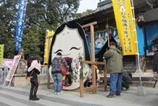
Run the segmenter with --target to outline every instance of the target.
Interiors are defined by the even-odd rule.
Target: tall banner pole
[[[138,41],[136,40],[138,40],[136,31],[136,27],[134,8],[133,0],[112,0],[112,3],[115,17],[118,33],[119,37],[123,52],[123,55],[137,55],[137,62],[138,60],[137,70],[139,70],[139,76],[140,84],[138,91],[139,89],[139,95],[141,92],[141,95],[145,93],[144,92],[142,82],[140,66],[139,57],[138,45]]]
[[[138,86],[138,93],[139,95],[145,95],[145,91],[144,92],[143,83],[142,83],[142,71],[140,66],[140,55],[139,55],[139,50],[138,50],[138,37],[136,36],[136,41],[137,41],[137,70],[139,72],[139,83],[140,85]],[[132,5],[132,12],[133,12],[133,16],[134,18],[133,19],[136,22],[135,18],[134,3],[133,0],[131,0],[131,5]],[[138,34],[136,33],[136,26],[135,26],[135,33],[136,33],[136,35]],[[136,24],[135,24],[136,25]]]
[[[16,29],[16,50],[18,53],[21,48],[22,39],[23,31],[24,23],[26,12],[27,0],[18,0],[18,10],[17,14]]]

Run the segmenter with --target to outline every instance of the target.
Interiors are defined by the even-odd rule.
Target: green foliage
[[[16,3],[15,0],[12,0],[8,1],[10,0],[6,1],[8,0],[4,1],[6,0],[0,2],[0,43],[3,44],[4,44],[4,56],[7,57],[13,57],[13,54],[15,54],[15,38],[14,40],[15,36],[14,37],[15,33],[14,35],[15,32],[15,23],[16,15],[15,17],[16,11],[15,13],[16,9],[15,7]]]
[[[25,56],[32,55],[36,55],[39,59],[43,59],[44,49],[45,33],[47,29],[56,30],[57,27],[61,24],[67,21],[74,19],[75,14],[79,6],[79,0],[28,0],[26,15],[23,37],[22,47],[24,51]],[[4,44],[5,46],[5,51],[4,56],[7,57],[13,56],[15,53],[15,34],[16,22],[17,4],[18,0],[0,0],[0,43]]]

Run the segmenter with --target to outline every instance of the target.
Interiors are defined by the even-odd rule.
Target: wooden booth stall
[[[81,26],[84,28],[85,28],[89,27],[90,29],[91,45],[91,61],[82,61],[82,59],[80,60],[81,64],[80,75],[80,97],[83,97],[83,93],[87,91],[89,91],[93,93],[96,93],[97,89],[96,76],[97,72],[96,74],[96,66],[99,65],[103,65],[104,67],[103,76],[104,74],[104,82],[103,80],[104,84],[104,90],[106,90],[107,84],[107,75],[106,64],[105,60],[104,62],[97,62],[95,59],[95,51],[94,36],[94,27],[97,23],[98,22],[94,22]],[[82,66],[83,68],[83,63],[89,64],[91,65],[92,77],[92,85],[89,87],[84,88],[86,87],[84,87],[83,76],[83,70]]]

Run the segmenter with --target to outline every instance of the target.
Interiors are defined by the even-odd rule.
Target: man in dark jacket
[[[114,95],[120,96],[121,92],[122,85],[122,81],[123,65],[122,56],[120,50],[116,48],[116,44],[114,42],[110,42],[110,49],[104,53],[104,57],[107,61],[107,67],[110,74],[110,92],[108,96],[107,94],[107,97],[111,97],[109,98],[116,96]]]

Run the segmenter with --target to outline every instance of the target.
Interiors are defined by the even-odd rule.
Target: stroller
[[[132,74],[129,72],[125,72],[123,73],[122,82],[122,89],[126,88],[124,89],[128,90],[130,88],[130,84],[132,84]]]

